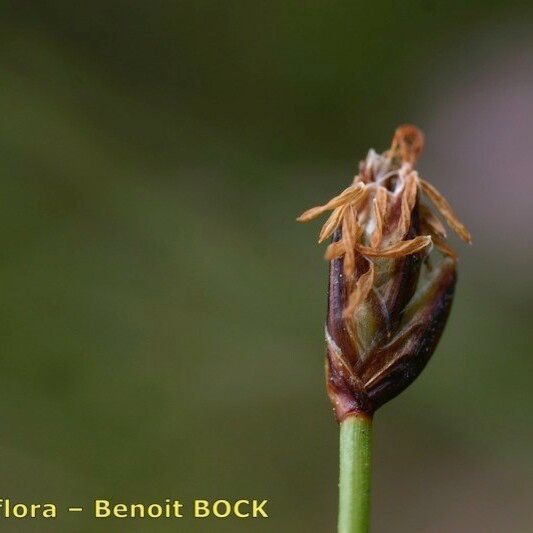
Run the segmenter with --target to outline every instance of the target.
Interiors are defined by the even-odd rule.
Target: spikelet
[[[410,384],[425,366],[435,347],[446,322],[453,294],[457,256],[446,240],[446,229],[438,216],[424,202],[425,197],[456,234],[466,242],[471,243],[471,235],[454,213],[450,205],[437,189],[419,176],[414,167],[420,155],[424,142],[423,134],[413,125],[403,125],[396,130],[390,149],[380,155],[372,150],[360,165],[360,172],[349,187],[323,205],[305,211],[297,220],[307,222],[331,211],[319,234],[320,244],[332,236],[332,242],[326,247],[325,257],[330,263],[330,272],[326,340],[328,349],[327,364],[327,387],[339,420],[357,411],[370,414]],[[438,249],[436,264],[426,260],[433,248]]]

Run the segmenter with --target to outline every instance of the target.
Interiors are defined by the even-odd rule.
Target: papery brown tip
[[[403,161],[413,164],[417,161],[422,151],[424,144],[424,135],[420,129],[411,124],[405,124],[400,126],[396,129],[391,146],[391,153],[394,155],[399,155]]]

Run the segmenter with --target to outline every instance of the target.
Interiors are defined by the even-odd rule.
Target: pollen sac
[[[332,211],[320,233],[319,242],[332,237],[325,256],[330,263],[326,336],[327,355],[326,362],[327,390],[339,421],[354,413],[373,414],[375,410],[404,390],[422,371],[435,349],[450,311],[456,280],[456,255],[446,242],[446,229],[439,215],[458,236],[470,243],[470,233],[457,218],[448,202],[432,185],[420,178],[414,167],[423,146],[423,135],[415,126],[405,125],[397,129],[390,149],[382,154],[370,150],[365,160],[360,163],[359,172],[349,187],[325,204],[308,210],[299,217],[299,221],[305,222]]]

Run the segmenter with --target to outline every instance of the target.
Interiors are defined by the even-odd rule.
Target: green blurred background
[[[420,171],[448,197],[475,237],[472,249],[455,242],[461,256],[460,281],[450,322],[431,364],[416,383],[375,417],[374,532],[532,532],[532,362],[529,338],[533,288],[531,272],[531,153],[533,114],[532,3],[508,1],[315,2],[113,1],[22,1],[4,3],[0,20],[0,240],[1,244],[0,497],[87,507],[95,497],[152,502],[165,498],[269,498],[270,520],[96,522],[79,514],[52,521],[1,521],[5,531],[100,531],[327,532],[335,530],[337,494],[337,430],[323,386],[323,328],[327,266],[315,241],[319,225],[298,226],[294,219],[301,211],[332,196],[348,183],[369,146],[384,150],[397,124],[412,121],[426,131],[427,145]]]

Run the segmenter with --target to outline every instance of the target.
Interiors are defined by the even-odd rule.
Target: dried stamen
[[[396,130],[390,150],[380,156],[371,150],[365,162],[360,165],[361,174],[356,176],[352,185],[325,204],[308,210],[299,217],[298,221],[307,222],[330,210],[331,214],[320,232],[319,242],[323,242],[340,228],[339,238],[327,247],[325,257],[330,261],[342,257],[347,293],[344,316],[349,318],[366,299],[377,282],[376,270],[372,261],[387,259],[392,261],[425,251],[429,252],[432,244],[445,255],[455,258],[455,254],[445,241],[446,232],[441,220],[418,200],[418,190],[424,192],[454,231],[466,242],[471,242],[470,233],[457,218],[449,204],[436,188],[420,178],[413,167],[421,152],[424,140],[422,133],[415,126],[403,125]],[[361,271],[361,259],[367,260],[369,266],[366,271]],[[418,220],[416,228],[414,234],[412,228],[413,220]],[[383,267],[381,267],[379,276],[383,277]]]
[[[450,205],[435,187],[424,180],[420,179],[420,184],[423,191],[433,203],[445,219],[448,224],[457,235],[464,241],[470,244],[472,242],[470,233],[466,228],[457,218]]]
[[[322,215],[325,212],[349,203],[353,203],[355,204],[361,201],[366,195],[367,191],[363,183],[358,183],[351,186],[346,189],[340,194],[332,199],[325,205],[312,208],[303,213],[297,220],[300,222],[307,222]]]
[[[381,242],[383,235],[383,227],[387,209],[387,191],[384,187],[380,186],[377,189],[375,197],[373,201],[374,214],[376,223],[376,226],[372,235],[371,241],[371,245],[373,248],[377,248]]]

